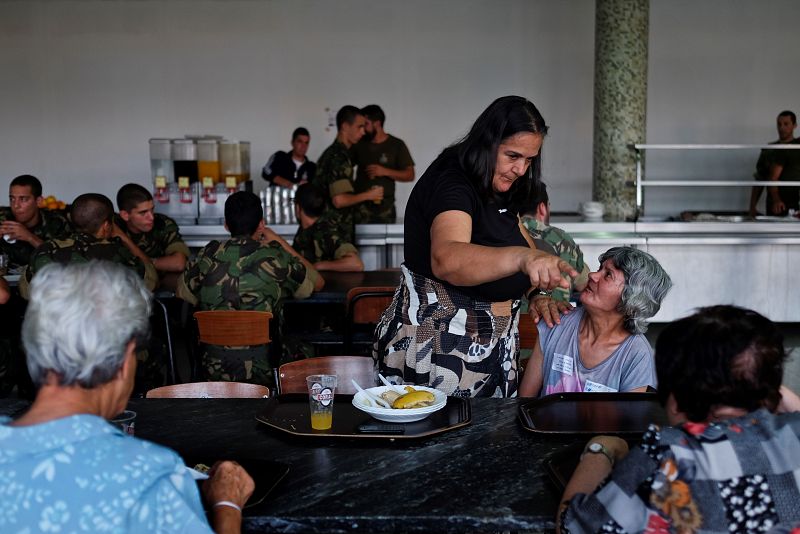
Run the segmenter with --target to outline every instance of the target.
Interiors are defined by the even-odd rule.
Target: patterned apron
[[[391,305],[384,312],[376,328],[373,355],[381,372],[386,376],[401,375],[405,382],[433,387],[453,396],[472,397],[513,397],[517,395],[519,342],[518,327],[520,300],[496,302],[479,300],[465,295],[456,289],[413,273],[403,265],[401,282],[396,291]]]

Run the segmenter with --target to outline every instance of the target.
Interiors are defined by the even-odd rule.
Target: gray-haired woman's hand
[[[553,255],[540,251],[533,250],[528,252],[523,256],[520,267],[520,271],[528,275],[532,286],[547,290],[550,290],[557,287],[569,288],[570,284],[569,280],[563,277],[562,272],[572,277],[577,277],[579,274],[569,263]]]
[[[252,494],[255,487],[253,479],[238,463],[231,461],[222,461],[214,464],[209,472],[209,478],[203,485],[203,492],[209,505],[214,506],[221,502],[231,502],[242,508]]]

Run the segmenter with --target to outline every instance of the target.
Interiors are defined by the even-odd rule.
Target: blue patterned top
[[[62,533],[79,532],[142,533],[165,532],[212,533],[205,516],[196,484],[188,473],[180,457],[169,449],[126,435],[103,419],[92,415],[75,415],[40,424],[22,427],[10,427],[11,418],[0,416],[0,533]]]
[[[685,423],[678,427],[650,427],[639,446],[633,448],[615,467],[600,489],[590,495],[578,494],[571,501],[563,516],[562,533],[594,533],[722,533],[767,532],[771,534],[797,532],[800,522],[800,413],[773,415],[764,408],[744,416],[713,423]]]

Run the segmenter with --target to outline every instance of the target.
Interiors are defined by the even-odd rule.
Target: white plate
[[[362,411],[381,421],[395,423],[407,423],[421,420],[433,413],[445,407],[447,402],[447,398],[446,394],[438,390],[422,386],[412,385],[413,389],[430,392],[436,397],[433,405],[427,407],[408,409],[391,409],[378,407],[361,392],[356,393],[352,401],[353,406]],[[377,396],[390,389],[388,386],[379,386],[366,389],[367,391]]]

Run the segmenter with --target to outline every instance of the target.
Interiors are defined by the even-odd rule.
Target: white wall
[[[441,149],[463,135],[473,120],[494,98],[508,94],[524,94],[539,106],[552,127],[545,151],[546,171],[556,203],[570,206],[590,196],[594,5],[586,0],[405,1],[396,2],[363,0],[159,1],[57,1],[0,2],[0,122],[0,173],[5,181],[20,173],[33,173],[46,181],[46,192],[68,200],[91,189],[112,196],[125,181],[149,182],[148,138],[208,132],[252,141],[254,176],[272,151],[288,148],[291,131],[300,124],[309,127],[312,137],[310,155],[314,160],[336,135],[325,130],[330,114],[345,104],[379,103],[387,114],[386,130],[406,140],[420,175]],[[411,186],[400,185],[399,193],[403,207]]]
[[[125,181],[149,182],[147,138],[211,132],[252,141],[254,176],[272,151],[288,147],[290,133],[297,124],[309,127],[312,137],[311,157],[315,159],[333,138],[325,108],[379,103],[387,113],[387,130],[407,141],[420,173],[443,147],[458,138],[490,100],[505,94],[524,94],[539,106],[552,129],[543,154],[554,210],[572,210],[591,195],[594,7],[592,0],[313,0],[83,1],[30,0],[23,2],[0,1],[0,177],[6,181],[20,173],[32,173],[44,179],[47,193],[68,200],[91,189],[112,196]],[[799,109],[800,49],[794,45],[800,2],[781,0],[651,0],[647,141],[652,143],[763,142],[775,138],[774,117],[781,108]],[[650,178],[682,175],[750,178],[757,153],[648,158]],[[650,190],[647,213],[674,213],[681,208],[744,207],[747,191],[721,190],[705,192]],[[411,186],[402,184],[398,190],[403,206]]]

